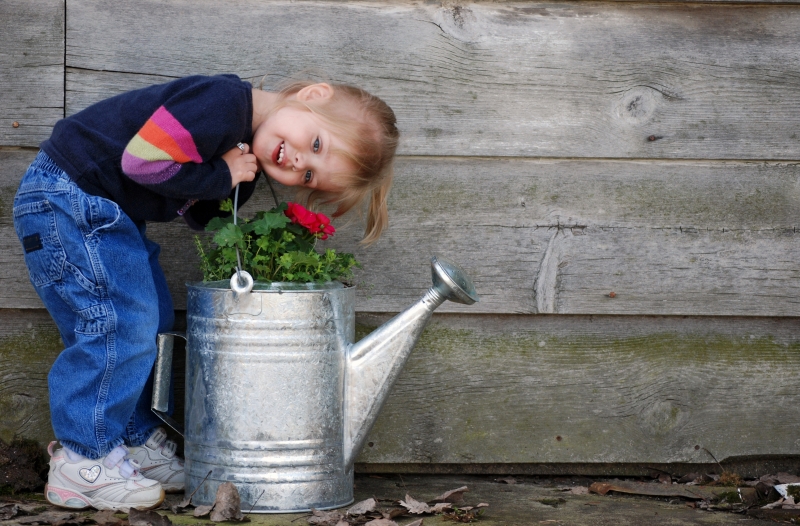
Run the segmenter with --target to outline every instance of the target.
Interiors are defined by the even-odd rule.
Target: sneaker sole
[[[59,487],[45,484],[45,496],[47,501],[56,506],[76,510],[86,509],[91,507],[89,500],[84,496],[75,492]]]
[[[90,508],[94,508],[98,510],[111,510],[127,512],[132,508],[142,511],[151,510],[156,508],[161,505],[165,498],[165,490],[161,487],[159,496],[157,499],[136,504],[129,504],[99,499],[94,500],[70,490],[47,484],[45,486],[45,496],[47,501],[56,506],[76,510],[80,510]]]

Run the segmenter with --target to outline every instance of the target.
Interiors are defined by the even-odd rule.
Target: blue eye
[[[319,151],[320,147],[320,142],[319,138],[316,138],[315,142],[314,140],[313,149],[314,153],[316,153]]]
[[[312,180],[313,175],[311,170],[307,170],[304,176],[304,183],[307,184]]]

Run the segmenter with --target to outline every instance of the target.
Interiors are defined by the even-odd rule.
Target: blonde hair
[[[394,112],[383,100],[359,88],[343,84],[332,84],[333,96],[323,102],[309,101],[299,101],[289,97],[305,87],[315,83],[310,81],[299,81],[285,86],[279,91],[282,100],[273,111],[288,106],[302,108],[319,116],[345,145],[346,149],[335,151],[351,163],[354,170],[348,173],[335,174],[332,182],[345,189],[337,193],[324,192],[319,190],[308,191],[305,200],[307,205],[312,206],[316,203],[334,204],[337,208],[332,215],[337,218],[368,198],[363,244],[371,244],[377,240],[388,225],[388,215],[387,200],[393,177],[393,161],[399,141],[399,135]]]

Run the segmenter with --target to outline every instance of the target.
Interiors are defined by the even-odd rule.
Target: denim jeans
[[[40,152],[24,176],[15,198],[13,213],[16,232],[22,243],[31,282],[56,323],[65,347],[56,359],[48,376],[52,425],[57,439],[72,450],[92,459],[103,457],[119,444],[142,445],[160,422],[150,409],[153,364],[156,358],[156,333],[172,329],[174,313],[164,274],[158,262],[159,246],[146,238],[144,222],[135,223],[113,201],[83,192],[44,152]]]

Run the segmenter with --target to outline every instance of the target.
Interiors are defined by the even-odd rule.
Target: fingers
[[[235,160],[231,171],[232,179],[235,183],[254,180],[258,168],[255,155],[251,154],[244,154]]]
[[[237,146],[222,155],[223,160],[227,163],[231,174],[232,186],[234,187],[241,182],[253,181],[258,171],[257,157],[253,154],[249,153],[250,149],[249,145],[240,142],[241,147]]]
[[[258,170],[257,160],[255,155],[247,153],[242,156],[242,160],[243,164],[242,169],[246,172],[253,175],[247,180],[252,180],[255,176],[255,174]]]

